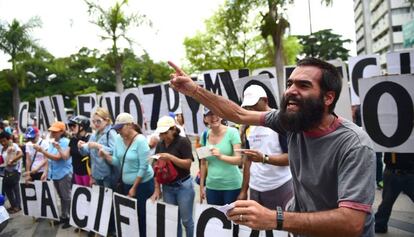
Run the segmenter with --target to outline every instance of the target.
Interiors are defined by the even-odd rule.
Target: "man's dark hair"
[[[316,58],[307,58],[300,60],[297,64],[297,66],[313,66],[321,69],[322,73],[322,77],[320,81],[320,87],[323,94],[329,91],[333,91],[335,93],[335,97],[332,104],[329,107],[329,113],[333,112],[340,95],[342,87],[342,79],[337,69],[331,64]]]

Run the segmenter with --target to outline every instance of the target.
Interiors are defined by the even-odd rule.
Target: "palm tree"
[[[41,22],[39,18],[35,17],[30,19],[27,23],[22,24],[18,20],[14,19],[11,23],[0,23],[0,50],[10,57],[9,61],[12,65],[12,69],[7,71],[6,76],[7,81],[12,88],[13,114],[17,119],[18,114],[18,110],[20,102],[20,95],[19,90],[20,86],[24,86],[24,81],[26,77],[26,73],[22,71],[19,63],[32,51],[37,47],[34,40],[30,34],[32,29],[36,28],[41,26]]]
[[[118,43],[120,39],[124,39],[131,45],[133,41],[126,35],[128,29],[131,25],[136,24],[136,26],[142,25],[145,21],[145,15],[133,14],[129,16],[125,15],[121,8],[128,3],[128,0],[124,0],[120,3],[116,2],[114,6],[106,10],[101,6],[89,0],[85,0],[85,2],[88,6],[88,11],[90,15],[97,14],[96,19],[90,22],[96,25],[104,31],[104,35],[100,36],[102,40],[112,40],[112,47],[108,55],[107,59],[109,64],[113,69],[115,73],[116,83],[116,92],[121,93],[124,89],[124,85],[122,80],[123,60],[124,58],[118,47]]]

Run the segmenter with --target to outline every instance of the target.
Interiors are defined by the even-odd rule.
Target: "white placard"
[[[359,91],[359,87],[358,82],[360,78],[364,78],[381,75],[381,67],[379,61],[379,55],[376,54],[372,55],[365,55],[348,58],[349,66],[350,81],[351,101],[352,105],[360,105]]]
[[[169,204],[162,202],[152,202],[149,198],[146,203],[146,208],[147,236],[158,236],[173,237],[177,236],[178,220],[178,206]]]
[[[394,52],[390,52],[386,54],[387,68],[387,73],[390,74],[414,74],[414,50],[412,47],[411,49],[401,50]]]
[[[77,114],[79,115],[83,115],[89,118],[91,118],[93,113],[96,109],[98,106],[96,93],[89,93],[91,94],[86,94],[77,96]]]
[[[131,234],[135,236],[139,236],[139,225],[138,221],[137,202],[136,198],[131,198],[127,196],[117,193],[113,193],[113,200],[115,219],[115,224],[116,228],[117,236],[121,237],[124,236],[131,236]]]
[[[96,213],[90,210],[96,209],[92,207],[91,208],[92,190],[90,187],[80,186],[82,185],[73,184],[72,188],[71,197],[70,221],[70,225],[79,228],[89,231],[87,227],[90,213]]]
[[[102,186],[94,185],[92,187],[92,196],[90,204],[91,208],[89,210],[89,215],[87,229],[91,230],[98,234],[106,236],[108,229],[110,216],[112,205],[112,189],[106,188]]]
[[[374,150],[380,152],[400,152],[405,153],[410,152],[414,152],[414,136],[413,132],[414,114],[414,75],[405,74],[407,75],[395,75],[367,78],[360,80],[361,110],[362,120],[364,128],[374,143]]]
[[[29,124],[28,120],[29,118],[29,103],[27,102],[21,102],[19,105],[19,114],[18,121],[19,131],[26,131],[27,128]]]

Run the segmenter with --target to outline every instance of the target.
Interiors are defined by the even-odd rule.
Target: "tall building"
[[[385,64],[385,53],[403,48],[403,39],[402,26],[413,19],[414,11],[410,6],[409,0],[354,0],[354,10],[356,33],[357,55],[361,55],[377,53],[380,54],[380,60],[381,64]]]

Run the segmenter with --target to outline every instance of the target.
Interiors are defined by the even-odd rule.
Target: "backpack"
[[[171,161],[167,160],[161,160],[159,159],[155,162],[154,167],[154,172],[156,181],[161,184],[168,184],[172,182],[177,178],[178,174],[178,173]]]

